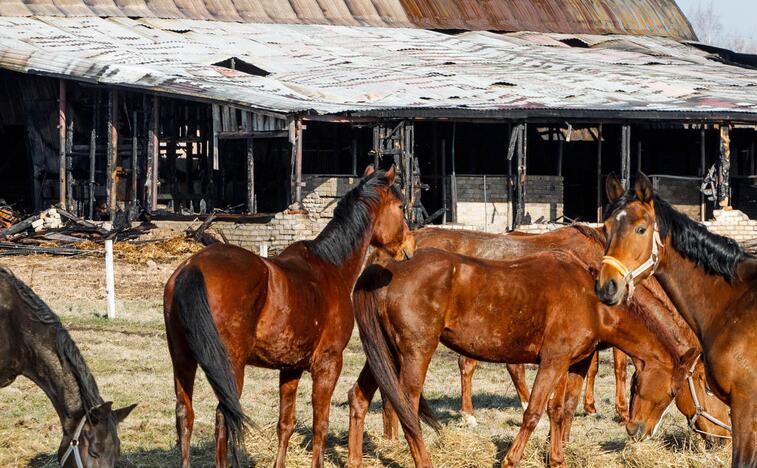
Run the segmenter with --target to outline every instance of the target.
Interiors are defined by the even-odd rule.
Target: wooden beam
[[[94,219],[95,190],[96,182],[96,157],[97,135],[97,125],[100,103],[100,93],[99,90],[95,92],[95,103],[93,107],[92,118],[92,124],[90,136],[89,157],[89,186],[88,215],[89,219]]]
[[[601,123],[598,127],[597,142],[597,173],[596,178],[597,222],[601,223],[603,218],[602,213],[602,154],[603,126]]]
[[[250,138],[246,140],[246,154],[247,158],[246,162],[247,172],[247,204],[248,212],[252,214],[256,213],[255,183],[254,168],[255,164],[254,157],[254,140]]]
[[[59,79],[59,97],[58,101],[59,105],[58,125],[59,147],[59,204],[64,210],[67,206],[67,193],[66,174],[67,170],[66,151],[66,136],[67,130],[66,123],[66,83],[63,79]]]
[[[707,173],[706,160],[706,130],[703,125],[700,131],[700,171],[701,183],[703,183]],[[702,222],[706,221],[706,199],[704,194],[700,189],[700,219]]]
[[[150,108],[150,120],[148,134],[147,172],[146,176],[147,186],[146,200],[148,213],[157,209],[159,169],[160,151],[159,135],[160,129],[159,119],[160,113],[160,98],[157,96],[153,96]]]
[[[451,217],[452,223],[458,223],[458,212],[457,208],[458,200],[458,194],[456,176],[456,123],[453,121],[452,128],[451,153],[451,176],[450,180],[451,188]]]
[[[226,132],[221,132],[218,134],[218,138],[223,140],[232,139],[243,139],[254,138],[258,139],[275,138],[286,138],[288,134],[287,130],[275,131],[248,131]]]
[[[303,125],[300,120],[296,120],[295,125],[295,200],[298,204],[302,204],[302,167],[303,145]]]
[[[621,131],[621,182],[625,190],[630,189],[630,156],[631,150],[630,125],[623,125]]]
[[[138,133],[138,114],[135,109],[132,114],[132,138],[131,161],[131,210],[132,219],[138,216],[137,208],[138,200]]]
[[[731,162],[730,133],[730,126],[726,124],[720,126],[720,138],[719,167],[720,165],[719,176],[718,203],[721,209],[725,209],[730,208],[731,204],[730,176]]]
[[[107,182],[106,186],[107,204],[110,216],[110,220],[114,221],[117,204],[117,173],[118,151],[118,92],[114,90],[109,90],[108,101],[108,121],[107,126],[108,130],[107,157]]]
[[[443,224],[447,224],[448,216],[451,217],[447,204],[448,204],[447,195],[447,185],[446,152],[446,139],[441,139],[441,164],[442,186],[442,204],[444,209],[442,221]]]
[[[219,170],[219,137],[221,130],[221,125],[220,106],[214,103],[212,106],[212,170]]]
[[[517,156],[516,192],[516,206],[513,230],[522,224],[525,216],[526,179],[527,173],[527,124],[523,123],[520,127],[521,128]]]

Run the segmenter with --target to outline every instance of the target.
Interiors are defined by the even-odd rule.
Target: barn
[[[167,224],[218,213],[219,225],[229,240],[252,248],[264,243],[275,249],[315,233],[328,221],[337,198],[353,185],[367,164],[398,165],[407,202],[407,217],[417,225],[432,223],[496,231],[516,228],[537,231],[562,222],[597,222],[602,216],[604,177],[618,173],[626,185],[638,170],[650,175],[657,190],[685,213],[743,241],[757,236],[757,186],[757,57],[700,44],[691,26],[673,0],[434,0],[153,0],[69,0],[10,0],[0,3],[0,109],[0,198],[24,212],[35,212],[56,204],[84,218],[107,220],[121,211],[134,218],[145,212]]]

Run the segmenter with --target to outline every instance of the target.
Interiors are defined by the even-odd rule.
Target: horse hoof
[[[468,414],[464,414],[463,416],[466,423],[468,427],[472,428],[477,427],[478,424],[476,419],[475,416]]]

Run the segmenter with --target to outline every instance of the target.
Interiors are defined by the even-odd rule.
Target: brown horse
[[[595,229],[580,225],[573,225],[537,235],[520,233],[505,235],[462,230],[427,228],[414,231],[417,248],[436,248],[475,257],[491,259],[504,259],[551,249],[558,249],[572,252],[593,266],[600,266],[606,240],[603,228]],[[676,405],[690,422],[693,430],[701,434],[710,446],[729,438],[730,433],[717,423],[722,422],[729,423],[727,406],[709,393],[701,377],[704,373],[703,363],[698,359],[691,379],[695,386],[679,393],[676,398]],[[674,333],[683,345],[679,348],[683,353],[693,346],[699,348],[698,342],[690,328],[680,317],[665,293],[653,278],[639,286],[639,293],[634,300],[642,307],[648,308],[653,315],[664,316],[672,323]],[[613,347],[615,360],[616,396],[616,411],[624,423],[628,421],[628,406],[626,402],[626,376],[627,356]],[[472,376],[476,366],[475,361],[462,355],[459,359],[462,388],[462,413],[473,416],[472,393]],[[528,400],[528,388],[525,382],[525,366],[508,364],[508,369],[524,407]],[[594,413],[593,381],[598,365],[596,352],[588,369],[584,407],[589,414]],[[384,429],[386,435],[396,434],[396,418],[385,417],[385,423],[392,422],[394,427]],[[702,410],[719,422],[715,423],[705,417],[700,417]],[[570,392],[580,391],[580,388],[570,388]],[[693,392],[697,394],[696,400],[692,398]]]
[[[732,466],[757,467],[757,352],[753,349],[757,338],[757,260],[742,250],[734,240],[711,233],[703,226],[677,211],[653,192],[652,183],[640,173],[633,190],[626,193],[615,176],[607,178],[607,193],[611,203],[604,225],[608,235],[607,251],[596,286],[597,295],[607,304],[618,304],[633,293],[635,284],[654,273],[682,316],[694,331],[702,346],[709,387],[730,406],[733,426]]]
[[[313,377],[313,421],[312,466],[322,466],[331,397],[342,366],[342,353],[351,335],[354,323],[350,294],[362,267],[369,244],[384,250],[393,257],[411,257],[414,251],[414,241],[404,220],[401,195],[394,185],[395,171],[393,167],[385,172],[369,168],[357,187],[344,196],[335,209],[333,219],[314,241],[295,242],[274,259],[262,258],[242,248],[221,244],[212,246],[194,255],[181,264],[166,285],[164,299],[165,324],[175,378],[177,429],[183,467],[189,465],[190,440],[194,417],[191,400],[197,364],[203,369],[219,401],[216,417],[216,466],[225,467],[229,442],[234,462],[238,463],[237,452],[241,450],[246,417],[238,400],[243,386],[245,365],[251,365],[280,370],[280,408],[276,467],[284,467],[288,443],[294,429],[296,390],[303,371],[310,371]]]
[[[432,249],[423,249],[409,262],[369,266],[358,281],[353,296],[355,314],[368,360],[350,394],[349,464],[360,466],[364,418],[377,384],[397,412],[416,465],[425,467],[431,464],[423,442],[418,413],[430,420],[430,410],[421,398],[421,391],[430,360],[440,341],[452,350],[469,357],[490,362],[539,363],[539,368],[520,430],[502,466],[513,466],[520,460],[527,441],[546,407],[551,393],[555,393],[551,410],[552,435],[551,462],[557,466],[563,463],[562,447],[564,422],[564,402],[568,373],[585,374],[591,356],[600,345],[616,346],[633,357],[639,373],[629,432],[649,432],[657,423],[679,389],[697,353],[693,347],[683,354],[675,337],[665,331],[657,318],[650,315],[640,322],[636,317],[648,311],[613,310],[601,304],[590,291],[595,281],[587,266],[572,254],[565,252],[546,252],[509,261],[484,260]]]

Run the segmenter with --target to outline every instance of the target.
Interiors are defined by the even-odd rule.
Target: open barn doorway
[[[4,203],[12,206],[15,211],[28,213],[34,210],[34,199],[32,177],[32,167],[31,160],[27,155],[25,141],[25,128],[21,125],[0,126],[0,139],[3,143],[3,150],[0,154],[0,204]]]

